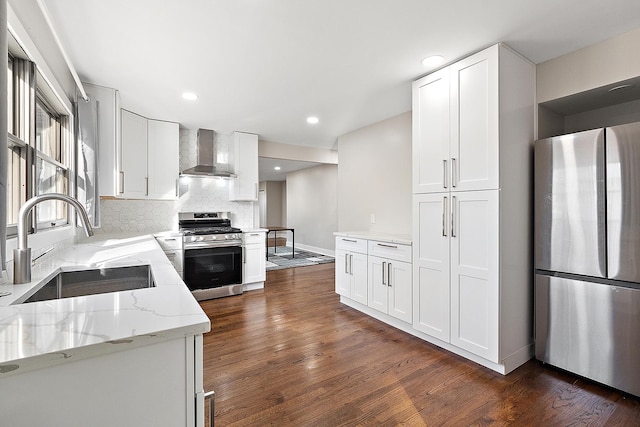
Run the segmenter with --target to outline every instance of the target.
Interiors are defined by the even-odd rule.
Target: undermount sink
[[[60,272],[25,300],[15,303],[28,303],[32,302],[74,297],[155,287],[154,279],[149,265],[134,266]]]

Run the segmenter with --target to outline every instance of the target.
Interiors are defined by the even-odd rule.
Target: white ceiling
[[[82,80],[120,90],[122,106],[151,118],[175,121],[188,128],[209,128],[226,134],[236,130],[259,134],[262,140],[335,149],[336,137],[411,109],[411,81],[430,72],[419,63],[423,57],[440,53],[448,63],[501,40],[537,64],[640,26],[640,0],[631,0],[201,0],[44,0],[61,40]],[[180,99],[183,91],[197,92],[199,100],[190,102]],[[308,125],[304,119],[309,115],[319,116],[320,124]]]

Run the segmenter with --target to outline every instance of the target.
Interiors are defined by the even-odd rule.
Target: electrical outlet
[[[375,215],[375,213],[371,213],[370,216],[370,220],[371,224],[374,224],[376,220]]]

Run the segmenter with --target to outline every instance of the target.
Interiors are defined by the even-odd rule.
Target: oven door
[[[194,290],[207,289],[242,283],[242,246],[227,246],[225,247],[212,247],[196,248],[190,249],[185,247],[184,256],[184,266],[183,268],[184,280],[190,290]]]

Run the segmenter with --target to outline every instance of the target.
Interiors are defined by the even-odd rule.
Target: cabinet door
[[[414,211],[413,266],[414,287],[413,292],[413,325],[415,329],[449,343],[450,321],[450,280],[449,263],[450,243],[449,239],[450,229],[450,209],[451,193],[446,193],[414,195],[413,207]]]
[[[335,254],[336,254],[335,261],[335,279],[336,293],[345,297],[351,298],[351,276],[349,272],[350,253],[347,251],[336,249]]]
[[[179,158],[179,125],[176,123],[153,120],[148,120],[148,174],[149,186],[148,197],[153,199],[166,200],[174,200],[178,198]]]
[[[148,189],[147,186],[147,119],[143,117],[125,110],[121,110],[121,136],[119,158],[118,197],[133,198],[146,198]]]
[[[367,255],[359,253],[351,253],[350,256],[351,289],[351,297],[353,300],[366,305],[368,300],[368,274]]]
[[[412,120],[413,132],[413,193],[440,192],[448,188],[450,180],[449,173],[450,168],[449,141],[450,137],[449,130],[449,98],[450,94],[449,85],[449,68],[444,68],[413,83],[413,116]]]
[[[264,282],[266,278],[266,252],[265,243],[253,244],[247,245],[243,248],[244,252],[243,273],[243,284],[247,283]]]
[[[83,83],[85,89],[90,99],[97,101],[96,106],[97,112],[98,152],[97,157],[98,165],[98,178],[97,187],[100,196],[116,196],[117,182],[117,175],[115,171],[119,170],[116,162],[117,156],[117,142],[120,136],[120,113],[119,94],[117,90],[105,87]],[[84,121],[82,114],[79,113],[80,127]]]
[[[388,277],[387,270],[388,260],[379,257],[369,256],[368,259],[368,306],[386,314],[388,311],[388,287],[387,283]]]
[[[388,314],[392,316],[408,323],[412,323],[412,276],[410,263],[397,261],[389,260],[387,266],[388,276],[387,280],[388,290]]]
[[[451,70],[451,138],[450,159],[452,171],[452,191],[491,189],[498,189],[498,140],[499,136],[498,119],[499,115],[498,94],[498,44],[458,62],[450,66]]]
[[[452,197],[452,209],[453,227],[451,231],[451,343],[457,346],[494,362],[498,363],[498,332],[499,300],[498,249],[499,217],[499,190],[455,193]]]
[[[231,180],[230,185],[230,200],[237,201],[257,201],[258,197],[258,135],[236,132],[235,131],[233,139],[235,158],[235,172],[237,177]]]

